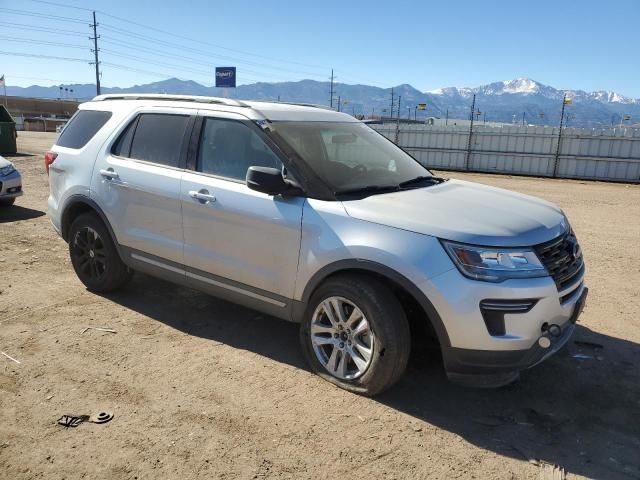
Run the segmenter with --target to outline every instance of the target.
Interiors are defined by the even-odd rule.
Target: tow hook
[[[560,326],[556,324],[550,324],[544,323],[541,328],[542,336],[538,338],[538,343],[540,347],[546,349],[550,347],[552,343],[552,339],[560,336],[562,331]]]

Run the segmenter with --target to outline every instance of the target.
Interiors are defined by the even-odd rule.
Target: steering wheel
[[[361,164],[355,165],[357,166],[352,167],[352,169],[355,173],[357,177],[361,177],[365,175],[368,171],[367,167]]]

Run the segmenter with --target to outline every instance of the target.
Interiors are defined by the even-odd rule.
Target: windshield
[[[431,177],[430,172],[402,150],[366,125],[356,122],[274,122],[269,128],[281,137],[329,187],[335,194],[365,188],[379,187],[384,188],[398,188],[402,183],[420,177]]]

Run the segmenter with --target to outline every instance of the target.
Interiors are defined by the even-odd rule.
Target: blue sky
[[[636,46],[639,42],[640,0],[592,1],[429,1],[307,1],[199,0],[191,1],[60,0],[51,2],[80,7],[71,8],[30,0],[0,0],[0,51],[91,60],[88,38],[91,9],[96,9],[101,37],[102,83],[107,86],[127,86],[155,81],[174,76],[211,85],[215,66],[237,65],[239,83],[308,79],[326,80],[333,66],[339,82],[364,83],[385,87],[407,83],[423,91],[445,86],[469,86],[526,76],[558,88],[593,90],[612,90],[627,96],[640,97],[640,63]],[[5,73],[8,85],[55,84],[65,82],[89,83],[95,81],[92,67],[82,61],[67,61],[0,54],[0,74]],[[157,28],[152,31],[125,20]]]

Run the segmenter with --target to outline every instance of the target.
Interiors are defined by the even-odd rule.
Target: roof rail
[[[273,103],[277,103],[291,105],[298,106],[311,107],[323,109],[327,110],[331,110],[331,108],[325,105],[309,103],[301,102],[293,102],[281,101],[273,102]]]
[[[225,98],[215,97],[184,95],[158,94],[105,94],[94,97],[91,101],[120,100],[151,100],[174,101],[194,102],[201,103],[217,104],[240,107],[248,107],[248,105],[240,101]]]

